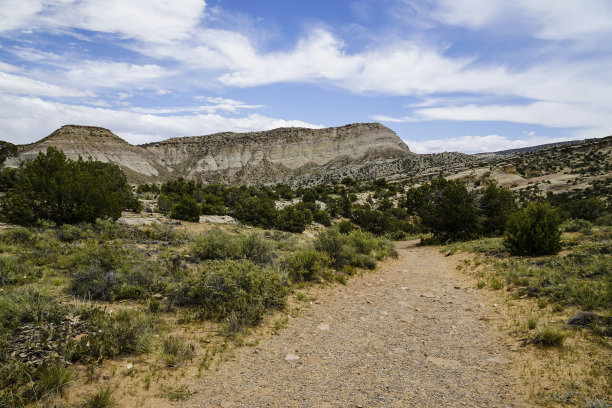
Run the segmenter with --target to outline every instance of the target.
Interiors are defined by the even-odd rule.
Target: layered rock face
[[[244,133],[222,133],[206,136],[174,138],[161,142],[142,146],[160,159],[173,173],[204,181],[243,182],[248,184],[285,181],[290,182],[304,173],[304,169],[316,172],[318,168],[328,167],[335,162],[339,165],[345,165],[351,163],[372,162],[411,155],[409,148],[393,131],[377,123],[355,124],[326,129],[282,128],[269,131]]]
[[[84,159],[91,158],[98,161],[116,164],[121,167],[130,179],[136,181],[143,181],[158,178],[166,178],[169,174],[166,168],[159,164],[159,160],[144,149],[131,145],[108,130],[104,128],[88,126],[65,125],[45,138],[35,143],[21,147],[20,161],[32,159],[41,151],[45,152],[49,146],[54,146],[63,151],[67,157],[76,160],[80,157]]]
[[[391,130],[378,123],[365,123],[325,129],[283,128],[261,132],[239,133],[222,133],[205,136],[172,138],[165,141],[139,146],[131,145],[104,128],[86,126],[66,125],[40,141],[29,145],[21,146],[18,161],[30,159],[50,146],[56,146],[72,159],[83,157],[119,165],[132,182],[161,182],[170,178],[182,177],[209,182],[251,184],[284,182],[293,184],[315,180],[321,181],[326,177],[335,178],[344,175],[371,177],[385,177],[398,170],[397,162],[415,157],[404,142]]]

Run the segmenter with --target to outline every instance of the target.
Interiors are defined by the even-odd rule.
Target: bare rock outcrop
[[[301,176],[329,169],[335,163],[344,165],[403,158],[411,155],[409,148],[393,131],[377,123],[365,123],[322,129],[292,128],[281,128],[263,132],[233,133],[228,132],[204,136],[173,138],[160,142],[142,146],[161,160],[161,162],[175,173],[190,178],[204,181],[243,182],[248,184],[284,181],[294,181]]]
[[[141,147],[131,145],[105,128],[89,126],[65,125],[45,138],[32,144],[21,146],[18,161],[32,159],[41,151],[45,151],[49,146],[54,146],[63,151],[67,157],[76,160],[80,157],[86,160],[90,157],[94,160],[116,164],[122,168],[131,181],[145,181],[159,178],[163,179],[169,176],[168,170],[160,164],[158,159]]]

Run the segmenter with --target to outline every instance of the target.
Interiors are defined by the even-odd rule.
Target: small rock
[[[319,330],[324,331],[329,331],[330,329],[330,328],[329,324],[322,323],[317,326],[318,331]]]
[[[406,291],[410,289],[407,287],[401,287],[400,289]]]
[[[445,257],[451,256],[452,255],[452,251],[448,250],[450,251],[448,251],[445,253]]]
[[[425,292],[427,293],[423,293],[419,296],[426,298],[435,298],[435,295],[429,292]]]
[[[164,296],[161,293],[157,293],[153,295],[152,298],[155,299],[159,300],[163,299]]]
[[[454,289],[461,289],[461,287],[459,286],[454,286]]]
[[[599,315],[592,312],[578,311],[567,321],[566,326],[586,326],[600,319]]]
[[[492,357],[487,359],[488,362],[498,364],[507,364],[508,362],[507,360],[500,358],[496,357]]]
[[[295,361],[299,360],[300,357],[298,355],[294,354],[287,354],[285,358],[286,361]]]

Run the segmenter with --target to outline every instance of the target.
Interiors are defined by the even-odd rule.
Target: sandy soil
[[[527,406],[526,398],[513,369],[511,346],[490,320],[497,310],[486,293],[472,289],[474,281],[456,270],[457,260],[439,253],[436,247],[417,247],[415,242],[398,243],[399,258],[384,263],[380,269],[350,280],[347,286],[312,289],[316,300],[275,336],[268,337],[254,347],[243,347],[236,350],[235,358],[205,371],[189,387],[195,394],[187,400],[165,404],[173,406],[198,407],[512,407]]]

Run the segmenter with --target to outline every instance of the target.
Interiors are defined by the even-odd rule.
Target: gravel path
[[[206,371],[190,388],[198,392],[189,399],[175,405],[189,407],[503,407],[527,406],[514,392],[517,383],[509,369],[510,353],[500,334],[490,327],[486,317],[494,308],[479,292],[468,288],[469,279],[455,270],[456,261],[439,253],[437,248],[415,246],[415,242],[398,243],[399,259],[385,262],[379,270],[350,280],[348,285],[317,291],[317,300],[277,335],[266,339],[255,347],[243,347],[237,350],[235,359],[222,364],[218,369]]]

